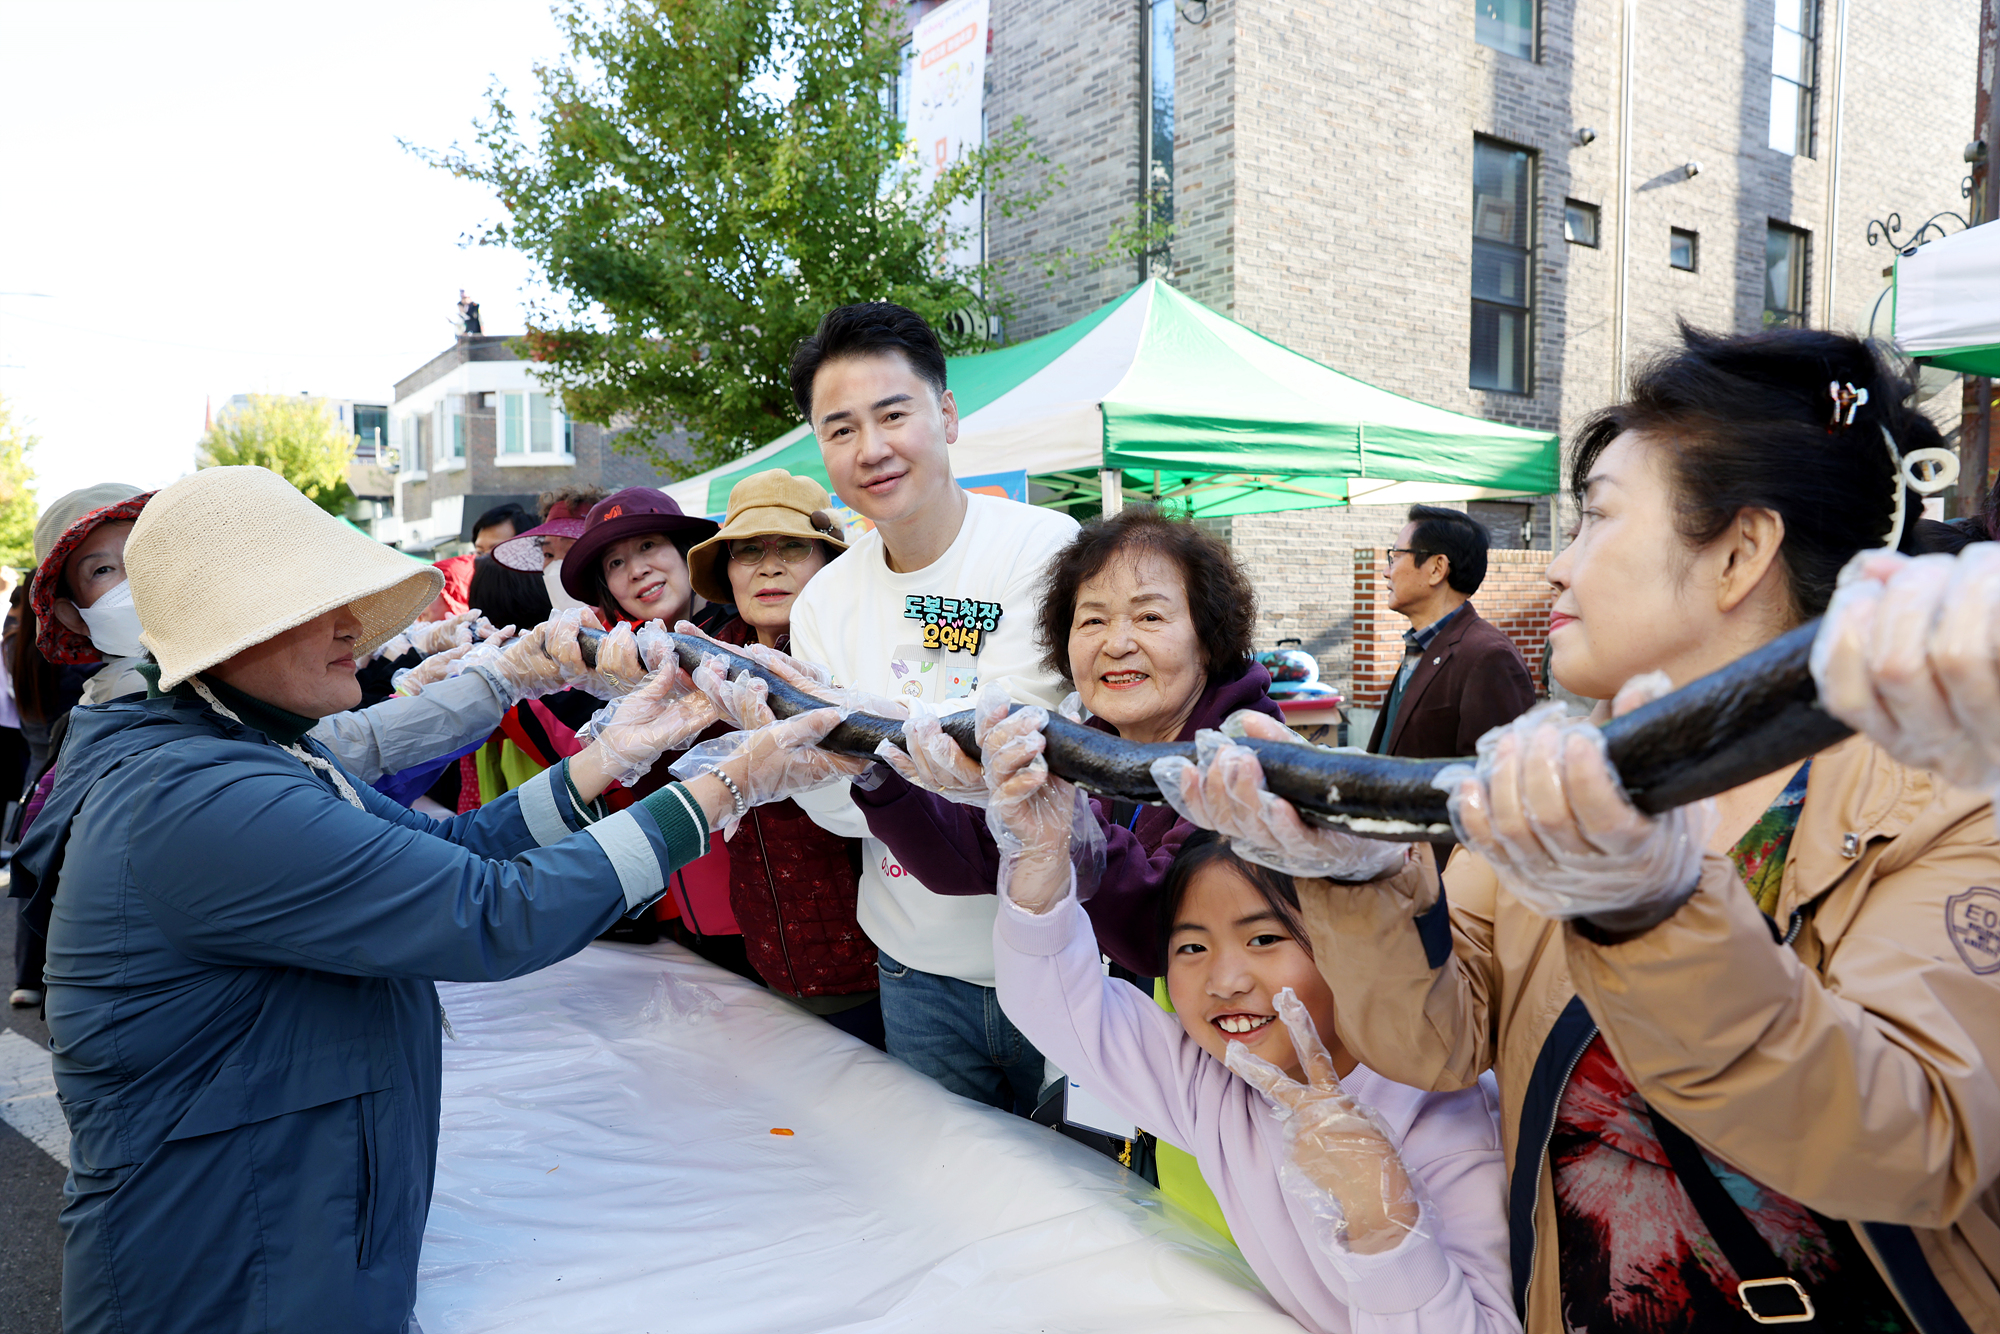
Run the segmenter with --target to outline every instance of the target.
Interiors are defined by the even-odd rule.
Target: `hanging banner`
[[[931,184],[967,150],[983,146],[983,97],[988,40],[989,0],[951,0],[919,20],[914,30],[908,132],[917,153],[925,184]],[[952,262],[974,265],[983,259],[982,200],[962,200],[948,213],[948,224],[965,239],[950,252]]]

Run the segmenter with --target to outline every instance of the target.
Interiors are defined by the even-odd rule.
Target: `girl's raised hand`
[[[982,690],[976,707],[975,730],[982,751],[988,827],[1002,856],[996,886],[1001,898],[1036,914],[1048,911],[1075,885],[1078,899],[1087,898],[1096,886],[1103,859],[1103,836],[1085,798],[1074,786],[1049,774],[1044,756],[1047,710],[1033,705],[1016,709],[1003,687],[991,683]]]
[[[1274,998],[1307,1081],[1297,1082],[1240,1043],[1229,1043],[1224,1059],[1228,1069],[1269,1096],[1283,1126],[1287,1157],[1280,1174],[1281,1186],[1323,1225],[1323,1238],[1335,1253],[1374,1254],[1393,1249],[1408,1234],[1419,1231],[1423,1209],[1415,1188],[1379,1118],[1345,1092],[1309,1014],[1289,987]]]
[[[1536,911],[1557,920],[1644,913],[1681,900],[1697,882],[1701,860],[1717,820],[1714,801],[1706,800],[1651,817],[1640,812],[1627,799],[1598,727],[1551,701],[1482,736],[1475,765],[1452,765],[1439,774],[1434,784],[1448,794],[1448,807],[1459,839],[1491,863],[1504,889]],[[1614,702],[1613,714],[1622,714],[1672,689],[1664,674],[1653,673],[1627,683]]]

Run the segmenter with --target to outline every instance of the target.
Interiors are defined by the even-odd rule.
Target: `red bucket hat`
[[[107,522],[136,520],[154,492],[148,491],[83,514],[66,528],[37,567],[30,587],[29,602],[37,621],[36,647],[48,661],[69,666],[99,662],[103,658],[87,634],[79,634],[58,622],[52,606],[59,595],[65,563],[97,527]]]
[[[584,520],[584,528],[562,564],[562,586],[572,597],[594,605],[601,600],[601,576],[597,565],[604,550],[624,538],[650,533],[665,533],[684,557],[693,545],[719,532],[719,525],[708,519],[685,515],[674,499],[653,487],[633,487],[616,492],[593,506]]]
[[[574,540],[582,535],[586,526],[586,509],[566,501],[560,501],[552,506],[547,516],[539,526],[495,546],[490,554],[501,564],[523,572],[540,573],[545,565],[539,538],[552,535]]]

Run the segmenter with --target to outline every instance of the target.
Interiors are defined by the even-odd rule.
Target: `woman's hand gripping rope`
[[[1401,846],[1307,825],[1290,803],[1268,791],[1256,752],[1231,740],[1224,732],[1204,729],[1197,733],[1195,761],[1175,756],[1155,761],[1151,771],[1168,803],[1183,819],[1226,836],[1239,857],[1291,875],[1355,882],[1371,881],[1400,867],[1410,852]],[[1282,724],[1252,711],[1238,711],[1224,725],[1256,740],[1307,744]]]

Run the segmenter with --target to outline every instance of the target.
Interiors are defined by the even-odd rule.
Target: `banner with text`
[[[930,185],[967,150],[983,146],[983,96],[988,40],[989,0],[951,0],[921,19],[914,28],[908,132],[922,167],[924,181]],[[967,243],[953,248],[951,259],[968,265],[982,261],[981,200],[966,200],[953,207],[948,217],[949,226],[967,236]]]

